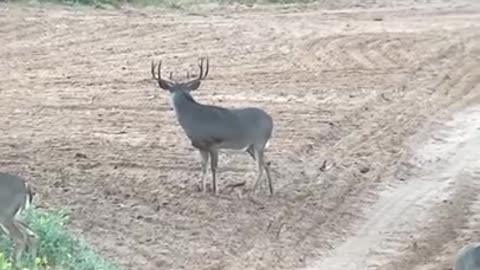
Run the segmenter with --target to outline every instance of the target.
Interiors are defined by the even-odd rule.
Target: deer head
[[[200,58],[198,64],[200,71],[198,77],[191,80],[184,82],[180,82],[172,79],[172,72],[170,73],[169,80],[162,79],[161,74],[161,69],[162,61],[160,61],[157,66],[153,60],[151,66],[151,72],[153,77],[158,83],[160,88],[168,91],[171,93],[178,91],[182,91],[189,92],[198,89],[200,85],[202,80],[203,80],[207,77],[209,69],[209,61],[207,57],[206,62],[205,58]],[[187,71],[187,79],[190,79],[190,75]],[[206,68],[204,72],[204,61],[206,64]],[[157,68],[157,74],[155,74],[155,68]]]

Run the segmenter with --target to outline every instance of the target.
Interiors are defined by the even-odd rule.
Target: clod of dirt
[[[53,186],[56,188],[60,187],[62,184],[62,182],[61,181],[58,181],[54,182]]]
[[[226,185],[227,188],[232,188],[232,189],[244,186],[246,185],[246,181],[242,181],[242,182],[231,183]]]
[[[75,156],[75,158],[78,158],[87,159],[87,158],[86,154],[80,153],[76,153]]]
[[[143,220],[150,223],[153,223],[153,218],[151,217],[144,217]]]
[[[146,243],[148,243],[153,241],[153,239],[152,238],[148,238],[143,241]]]
[[[393,100],[389,98],[384,94],[386,93],[382,93],[380,96],[384,99],[383,100],[390,102]]]
[[[328,160],[324,160],[320,168],[318,169],[323,172],[324,172],[332,168],[335,164],[335,162],[333,161],[329,162]]]
[[[363,174],[364,174],[370,171],[371,170],[367,167],[364,166],[360,168],[360,172]]]

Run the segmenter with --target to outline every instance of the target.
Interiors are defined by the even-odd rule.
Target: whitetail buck
[[[30,207],[33,198],[33,194],[29,185],[23,179],[11,174],[4,173],[0,173],[0,227],[2,231],[12,239],[15,244],[14,255],[14,264],[18,263],[19,259],[26,248],[30,249],[30,250],[34,259],[36,257],[37,247],[37,236],[24,222],[18,219],[20,214],[26,209]]]
[[[465,245],[460,249],[456,255],[454,263],[453,270],[480,270],[480,242],[473,242]]]
[[[269,192],[273,195],[273,187],[270,175],[269,164],[264,161],[264,151],[272,134],[273,124],[272,117],[264,111],[258,108],[229,109],[216,106],[201,104],[195,101],[190,92],[198,89],[201,83],[208,75],[209,65],[208,59],[206,59],[206,67],[204,71],[204,57],[199,62],[200,73],[197,78],[183,82],[173,80],[170,72],[170,80],[162,79],[161,74],[161,61],[157,65],[152,60],[151,69],[152,76],[157,81],[160,88],[169,91],[171,98],[171,103],[176,114],[178,122],[190,140],[193,147],[200,151],[202,172],[201,181],[201,188],[204,193],[206,189],[205,179],[209,158],[212,173],[213,193],[217,194],[216,170],[218,163],[218,151],[222,149],[228,149],[245,151],[257,162],[258,173],[253,192],[256,190],[265,171]],[[157,66],[157,75],[154,73]]]

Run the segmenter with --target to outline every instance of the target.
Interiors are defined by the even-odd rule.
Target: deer
[[[465,245],[457,252],[456,256],[454,261],[453,270],[480,270],[480,242],[473,242]]]
[[[268,189],[271,196],[274,192],[269,167],[270,163],[265,162],[265,150],[269,144],[273,129],[273,119],[268,113],[257,107],[235,108],[229,108],[199,103],[192,97],[191,92],[197,90],[207,77],[209,70],[209,59],[203,57],[198,59],[199,75],[191,80],[188,71],[186,81],[173,80],[171,72],[168,80],[161,77],[162,61],[157,64],[152,59],[151,66],[151,73],[161,89],[169,92],[171,105],[176,115],[177,120],[193,147],[199,151],[201,158],[201,191],[206,193],[206,177],[209,160],[212,174],[212,193],[217,196],[217,185],[216,172],[218,165],[218,152],[224,150],[233,150],[237,152],[247,152],[256,163],[258,171],[252,194],[255,192],[265,172]]]
[[[33,198],[33,193],[29,184],[23,179],[17,176],[11,174],[0,172],[0,227],[1,231],[12,239],[15,244],[13,261],[15,265],[18,263],[24,251],[28,248],[35,259],[37,251],[37,236],[30,227],[26,225],[23,221],[18,218],[20,214],[31,206]]]

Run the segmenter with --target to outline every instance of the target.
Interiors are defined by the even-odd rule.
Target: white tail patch
[[[270,145],[270,140],[269,140],[266,142],[265,149],[269,149],[268,148]]]

